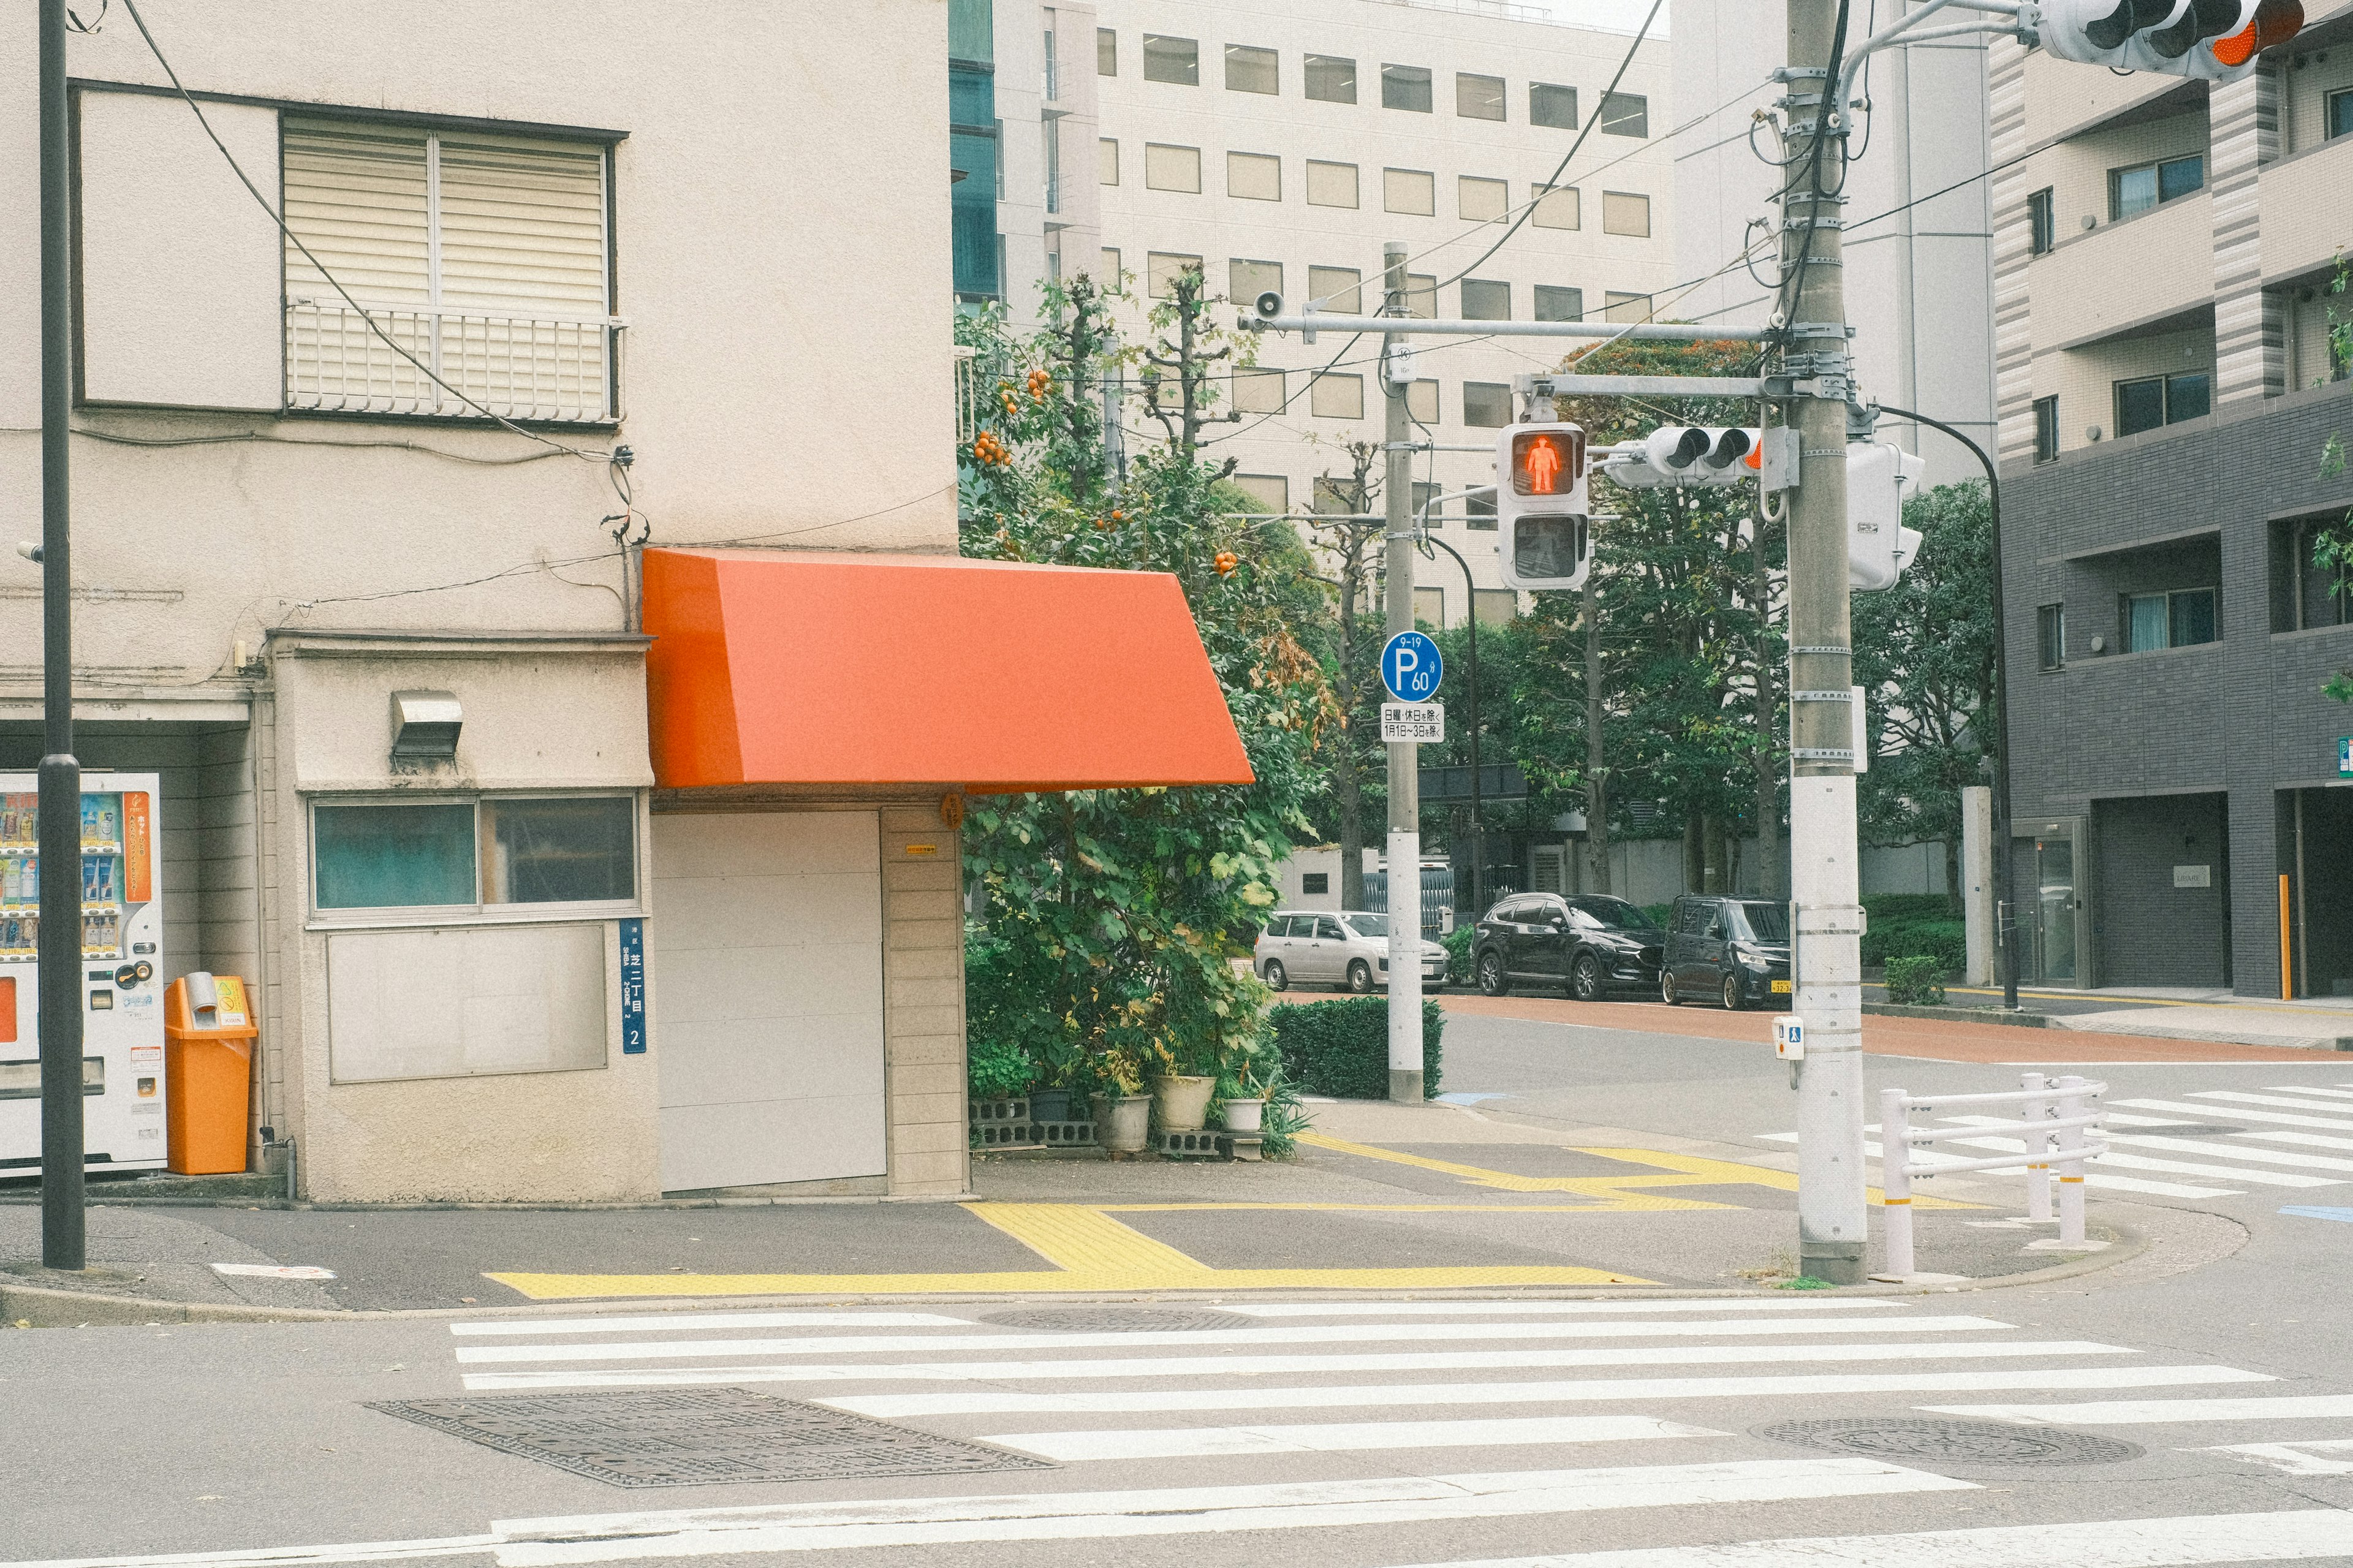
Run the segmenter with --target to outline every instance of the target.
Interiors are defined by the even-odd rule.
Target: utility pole
[[[1418,746],[1411,742],[1388,744],[1388,825],[1387,842],[1388,925],[1388,1073],[1391,1100],[1417,1104],[1424,1102],[1420,947],[1420,854],[1419,826]],[[1405,341],[1396,332],[1384,333],[1380,379],[1385,397],[1386,630],[1390,637],[1415,630],[1415,545],[1411,524],[1411,428],[1407,404],[1408,384],[1390,373]],[[1394,317],[1405,315],[1407,249],[1402,241],[1384,246],[1384,314]]]
[[[1863,1281],[1867,1229],[1862,1132],[1858,843],[1847,538],[1846,402],[1852,377],[1847,355],[1839,188],[1844,184],[1844,124],[1838,100],[1839,0],[1788,0],[1788,46],[1784,107],[1790,131],[1782,245],[1784,370],[1807,389],[1786,407],[1800,436],[1800,482],[1789,498],[1788,578],[1792,733],[1791,840],[1796,970],[1795,1011],[1805,1023],[1804,1058],[1797,1065],[1799,1148],[1799,1267],[1802,1274],[1843,1286]]]
[[[1588,891],[1612,892],[1608,822],[1609,801],[1603,728],[1606,714],[1601,643],[1599,624],[1599,575],[1589,569],[1582,589],[1587,759],[1586,778],[1587,854],[1589,871]]]
[[[37,969],[42,1118],[42,1250],[45,1268],[80,1271],[85,1266],[83,1053],[79,773],[73,752],[68,442],[71,382],[69,186],[66,79],[67,0],[40,0],[37,47],[41,240],[43,540],[42,543],[45,752],[38,765],[38,908],[41,915]]]

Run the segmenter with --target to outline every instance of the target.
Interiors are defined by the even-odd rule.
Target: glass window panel
[[[2167,647],[2169,631],[2167,595],[2131,595],[2126,602],[2126,652],[2152,651]]]
[[[1271,95],[1279,93],[1278,55],[1274,49],[1229,44],[1225,47],[1225,87],[1229,90]]]
[[[1364,416],[1364,378],[1357,374],[1327,374],[1315,380],[1310,408],[1317,417],[1360,419]]]
[[[948,9],[949,55],[951,58],[987,63],[993,60],[993,5],[990,0],[951,0]]]
[[[575,798],[490,799],[482,802],[485,847],[491,858],[485,901],[492,903],[536,903],[631,900],[635,895],[635,802],[628,796]]]
[[[1308,204],[1332,207],[1356,208],[1358,205],[1357,165],[1310,160],[1306,163],[1307,197]]]
[[[1517,592],[1508,589],[1481,589],[1476,590],[1474,595],[1474,613],[1482,625],[1492,626],[1507,625],[1516,618],[1518,612]]]
[[[2160,377],[2116,383],[2115,388],[2116,436],[2122,437],[2161,426],[2164,422],[2164,384]]]
[[[1581,204],[1578,191],[1575,186],[1538,190],[1532,222],[1535,227],[1568,230],[1579,229],[1581,222]]]
[[[1440,487],[1433,482],[1413,481],[1411,489],[1411,510],[1414,517],[1418,519],[1429,509],[1441,492]]]
[[[1283,371],[1273,369],[1238,369],[1233,373],[1232,406],[1237,412],[1261,414],[1280,412],[1284,405],[1285,378]]]
[[[2056,395],[2036,400],[2033,405],[2035,423],[2036,461],[2047,461],[2055,458],[2059,449],[2058,401]]]
[[[1099,183],[1107,186],[1115,186],[1120,183],[1119,169],[1119,143],[1115,139],[1103,138],[1099,140]]]
[[[2211,412],[2211,377],[2202,372],[2168,376],[2166,382],[2166,423],[2170,423],[2204,416]]]
[[[1229,261],[1229,298],[1235,302],[1247,305],[1254,301],[1260,294],[1271,291],[1280,294],[1282,289],[1283,268],[1280,262],[1236,258]]]
[[[2193,646],[2215,641],[2217,637],[2217,600],[2215,590],[2204,589],[2173,593],[2169,597],[2169,642],[2174,647]]]
[[[1430,172],[1387,168],[1384,172],[1385,211],[1411,216],[1434,216],[1434,177]]]
[[[1150,189],[1198,195],[1201,189],[1199,152],[1197,148],[1175,145],[1148,143],[1146,147],[1146,185]]]
[[[2203,186],[2203,156],[2199,155],[2160,163],[2157,169],[2158,199],[2159,203],[2168,202],[2199,190]]]
[[[1112,28],[1097,28],[1097,74],[1103,76],[1116,76],[1118,54],[1116,34]]]
[[[1534,125],[1575,131],[1578,125],[1577,95],[1574,87],[1543,83],[1530,83],[1530,121]]]
[[[1605,292],[1604,320],[1617,322],[1641,322],[1651,319],[1652,312],[1651,297],[1647,294],[1627,293],[1613,290]]]
[[[1187,268],[1199,268],[1202,260],[1199,257],[1171,253],[1147,253],[1147,283],[1149,295],[1154,298],[1173,298],[1176,279]]]
[[[2353,132],[2353,89],[2331,93],[2327,100],[2326,134],[2330,139]]]
[[[2055,247],[2054,191],[2047,187],[2030,195],[2028,200],[2031,237],[2031,254],[2040,255],[2049,251]]]
[[[1146,34],[1144,40],[1144,72],[1145,79],[1181,85],[1198,85],[1198,52],[1196,39]]]
[[[1603,204],[1604,230],[1607,234],[1648,238],[1651,233],[1650,199],[1646,195],[1609,192],[1604,194]]]
[[[1259,510],[1273,514],[1283,514],[1290,510],[1287,476],[1237,474],[1232,477],[1232,482],[1257,503]]]
[[[2045,669],[2055,669],[2063,667],[2065,661],[2064,635],[2064,605],[2048,605],[2038,608],[2039,668]]]
[[[1384,64],[1381,69],[1383,108],[1427,113],[1433,110],[1432,75],[1428,68]]]
[[[1310,54],[1304,58],[1305,96],[1310,100],[1352,104],[1357,101],[1356,72],[1356,60],[1345,58]]]
[[[1495,498],[1492,489],[1481,493],[1474,493],[1464,498],[1463,510],[1469,519],[1465,526],[1473,531],[1495,531],[1498,526]]]
[[[1234,152],[1228,154],[1228,192],[1230,196],[1240,199],[1279,202],[1282,198],[1281,161],[1279,156]]]
[[[1408,317],[1435,320],[1437,313],[1437,280],[1434,274],[1415,274],[1408,272],[1405,301]]]
[[[1445,624],[1445,593],[1441,586],[1416,586],[1414,593],[1415,617],[1418,624],[1441,628]]]
[[[1541,321],[1578,321],[1583,320],[1584,310],[1581,288],[1538,285],[1535,289],[1535,320]]]
[[[1117,247],[1103,247],[1100,251],[1099,261],[1101,279],[1108,285],[1114,283],[1119,279],[1122,270],[1122,253]]]
[[[2112,221],[2119,221],[2152,208],[2158,201],[2157,172],[2153,167],[2115,171],[2110,175],[2110,216]]]
[[[1435,379],[1418,379],[1408,385],[1407,395],[1408,411],[1411,417],[1424,426],[1434,426],[1440,419],[1440,384]]]
[[[1308,276],[1309,296],[1316,301],[1318,310],[1339,314],[1361,314],[1361,274],[1356,268],[1310,266]]]
[[[1481,222],[1495,221],[1504,218],[1508,205],[1508,183],[1503,180],[1462,175],[1458,182],[1458,209],[1460,217],[1465,221]]]
[[[1360,503],[1363,499],[1353,482],[1323,476],[1314,480],[1312,510],[1316,514],[1336,516],[1357,514],[1366,509]]]
[[[1601,107],[1600,130],[1604,134],[1640,138],[1647,137],[1647,96],[1621,92],[1605,94]]]
[[[1472,279],[1464,279],[1461,285],[1462,318],[1466,320],[1511,320],[1510,288],[1508,281]]]
[[[1456,112],[1460,117],[1495,121],[1506,120],[1504,79],[1498,77],[1456,73]]]
[[[474,806],[464,803],[398,804],[318,805],[313,813],[318,908],[324,909],[401,908],[477,904]]]
[[[1511,423],[1510,389],[1507,384],[1465,382],[1462,388],[1463,422],[1465,426],[1477,428],[1501,428]]]

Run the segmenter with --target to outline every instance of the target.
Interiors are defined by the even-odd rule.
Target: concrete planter
[[[1262,1098],[1243,1100],[1229,1100],[1221,1102],[1221,1110],[1225,1127],[1229,1132],[1242,1134],[1255,1134],[1261,1131],[1265,1101]]]
[[[1071,1120],[1071,1094],[1068,1089],[1040,1089],[1031,1090],[1029,1096],[1029,1115],[1032,1120],[1040,1122],[1064,1122]]]
[[[1132,1153],[1143,1152],[1149,1139],[1152,1095],[1107,1095],[1099,1093],[1094,1100],[1095,1139],[1099,1146],[1112,1153]]]
[[[1153,1097],[1156,1123],[1162,1131],[1191,1131],[1202,1129],[1216,1084],[1214,1077],[1175,1075],[1154,1079]]]

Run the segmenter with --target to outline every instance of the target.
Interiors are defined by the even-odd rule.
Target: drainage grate
[[[812,1405],[732,1388],[686,1391],[591,1393],[378,1402],[369,1407],[470,1441],[627,1488],[772,1481],[825,1480],[1050,1468],[1050,1463],[984,1445],[937,1436]]]
[[[1107,1306],[1076,1306],[1064,1308],[1046,1307],[1015,1310],[987,1315],[979,1321],[997,1326],[1039,1331],[1081,1332],[1175,1331],[1250,1326],[1257,1321],[1244,1315],[1207,1309],[1197,1310]]]
[[[2026,1465],[2071,1465],[2116,1462],[2141,1457],[2142,1448],[2118,1440],[2049,1428],[2012,1426],[2001,1424],[1913,1418],[1865,1418],[1821,1419],[1787,1423],[1753,1429],[1754,1436],[1789,1444],[1887,1459],[1943,1461],[1959,1464]]]

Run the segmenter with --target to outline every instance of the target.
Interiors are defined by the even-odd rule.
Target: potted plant
[[[1238,1134],[1255,1135],[1261,1132],[1270,1085],[1253,1082],[1250,1063],[1245,1061],[1233,1079],[1220,1080],[1218,1100],[1219,1114],[1226,1131]]]
[[[1164,1037],[1154,1039],[1152,1050],[1162,1071],[1152,1079],[1155,1121],[1163,1132],[1195,1131],[1202,1130],[1218,1082],[1216,1072],[1198,1073],[1184,1071],[1184,1064]]]
[[[1141,1152],[1148,1142],[1153,1098],[1143,1092],[1142,1062],[1131,1050],[1114,1047],[1094,1058],[1100,1086],[1093,1099],[1095,1134],[1098,1146],[1112,1153]]]

